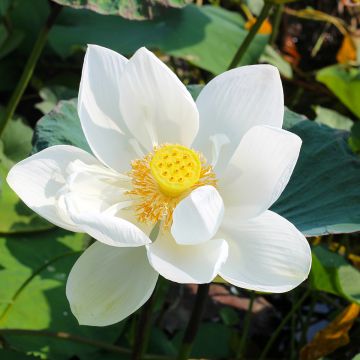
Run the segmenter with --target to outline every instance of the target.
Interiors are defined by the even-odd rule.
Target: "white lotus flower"
[[[68,230],[87,233],[97,240],[79,258],[69,275],[66,292],[73,312],[81,324],[104,326],[120,321],[144,304],[152,293],[159,275],[178,283],[209,283],[218,275],[236,286],[266,292],[285,292],[299,285],[308,275],[311,263],[311,252],[305,237],[287,220],[268,209],[278,198],[288,182],[298,157],[301,141],[298,136],[281,129],[284,109],[282,85],[277,69],[269,65],[244,66],[219,75],[205,86],[195,103],[186,88],[166,66],[145,48],[139,49],[130,60],[108,49],[91,45],[86,53],[79,93],[78,111],[82,127],[93,155],[73,146],[53,146],[26,159],[13,167],[8,176],[8,183],[27,205],[50,222]],[[162,225],[158,238],[153,243],[149,237],[150,231],[159,220]]]

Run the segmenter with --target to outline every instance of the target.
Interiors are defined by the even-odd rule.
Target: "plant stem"
[[[156,302],[157,295],[160,287],[157,284],[156,288],[150,298],[143,307],[137,326],[135,341],[133,348],[132,356],[132,360],[139,360],[143,358],[146,352],[148,345],[149,341],[152,322],[152,315]]]
[[[248,309],[245,315],[244,321],[243,330],[239,344],[236,354],[236,359],[243,359],[245,354],[246,348],[246,342],[248,335],[251,319],[252,315],[252,311],[253,305],[256,295],[254,291],[250,291],[250,296]]]
[[[138,360],[142,359],[145,354],[147,349],[150,336],[151,327],[152,321],[152,315],[156,301],[160,286],[159,287],[159,280],[153,293],[149,299],[144,306],[141,313],[137,326],[135,338],[132,355],[132,360]],[[160,231],[161,225],[160,221],[155,224],[149,236],[153,243],[157,238]]]
[[[289,312],[283,319],[279,325],[273,333],[259,357],[258,360],[262,360],[266,359],[266,356],[268,352],[282,330],[285,325],[291,318],[294,312],[298,311],[297,310],[302,304],[308,296],[310,294],[311,290],[312,289],[308,288],[301,298],[294,304]]]
[[[281,20],[282,15],[284,7],[284,4],[277,4],[276,7],[273,21],[272,32],[270,38],[270,44],[273,45],[275,44],[279,31]]]
[[[311,301],[308,312],[307,313],[305,321],[302,328],[301,340],[300,341],[301,346],[303,346],[306,344],[307,340],[308,329],[310,325],[312,317],[314,312],[317,299],[317,294],[315,293],[313,293],[311,297]]]
[[[193,345],[200,323],[205,307],[206,302],[208,295],[210,284],[200,284],[198,287],[197,293],[194,306],[186,329],[178,355],[177,360],[187,360],[191,353]]]
[[[264,5],[255,24],[252,26],[249,32],[240,46],[229,66],[228,70],[235,68],[240,62],[254,38],[261,26],[264,21],[268,16],[273,6],[272,2],[265,1]]]
[[[31,336],[42,336],[55,338],[61,340],[66,340],[89,345],[112,352],[116,353],[125,354],[130,354],[131,350],[126,348],[111,344],[105,342],[76,335],[65,332],[55,332],[40,330],[9,329],[0,329],[0,335],[8,335]],[[149,360],[171,360],[172,358],[166,356],[160,355],[149,355],[144,357],[144,359]]]
[[[35,67],[43,49],[47,41],[48,36],[49,32],[53,25],[62,7],[55,3],[51,5],[51,11],[47,20],[44,26],[39,33],[31,53],[28,59],[21,76],[5,110],[5,114],[0,120],[0,137],[1,137],[7,124],[13,116],[19,102],[32,76]]]
[[[296,357],[296,336],[295,338],[296,332],[296,325],[297,315],[296,311],[294,311],[291,317],[291,339],[290,341],[291,345],[290,360],[294,360]],[[293,302],[296,303],[298,296],[295,289],[293,296]]]

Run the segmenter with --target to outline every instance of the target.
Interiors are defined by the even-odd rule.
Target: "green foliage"
[[[231,357],[230,347],[232,331],[227,325],[212,323],[203,323],[200,327],[195,340],[193,349],[191,355],[196,358],[208,358],[217,359],[224,358],[226,359]],[[175,345],[179,346],[181,340],[183,336],[183,332],[179,332],[176,336],[173,341]]]
[[[319,106],[315,106],[316,117],[315,122],[329,126],[329,127],[337,129],[342,130],[350,131],[353,125],[353,124],[352,120],[345,116],[333,110]]]
[[[293,71],[291,66],[273,47],[269,45],[266,45],[265,50],[261,56],[259,61],[263,62],[268,63],[277,67],[281,75],[287,78],[292,79],[293,77]]]
[[[105,328],[98,328],[83,326],[79,327],[75,319],[72,315],[65,294],[65,285],[67,276],[72,266],[84,245],[83,235],[58,229],[50,231],[24,236],[0,237],[1,268],[0,275],[0,281],[2,285],[0,289],[0,328],[8,328],[41,330],[66,332],[75,335],[111,342],[121,333],[122,324]],[[54,359],[68,359],[72,356],[90,353],[94,351],[93,347],[75,342],[67,342],[65,347],[58,339],[41,336],[4,335],[7,342],[22,351],[30,351]]]
[[[164,332],[158,329],[155,328],[151,331],[149,347],[149,352],[156,354],[162,354],[172,356],[176,356],[177,354],[177,348],[173,343],[166,335]]]
[[[10,122],[4,133],[2,140],[0,140],[0,208],[1,217],[0,228],[0,233],[6,233],[31,232],[49,229],[53,226],[46,221],[35,214],[25,205],[11,189],[6,182],[6,177],[9,170],[12,165],[17,162],[28,156],[31,151],[31,139],[33,131],[21,119],[17,119]]]
[[[261,10],[264,5],[264,0],[247,0],[245,1],[247,5],[253,14],[257,16],[260,14]]]
[[[81,128],[80,121],[77,112],[77,100],[75,99],[65,101],[61,101],[53,111],[41,118],[36,127],[33,140],[33,152],[37,152],[50,146],[64,144],[76,146],[85,150],[91,152]]]
[[[327,292],[339,296],[343,297],[352,302],[360,304],[360,272],[349,263],[342,256],[327,249],[321,246],[318,246],[313,249],[313,262],[310,277],[311,284],[314,289]]]
[[[65,9],[61,15],[61,24],[54,26],[50,34],[49,43],[56,53],[63,57],[69,56],[76,46],[84,46],[89,43],[94,43],[108,47],[125,55],[130,55],[140,47],[145,46],[151,48],[157,48],[167,54],[179,57],[215,74],[219,74],[227,69],[240,44],[248,33],[244,28],[244,21],[240,15],[223,9],[211,6],[198,7],[190,4],[181,10],[171,9],[153,21],[134,22],[114,16],[105,17],[89,11],[76,11],[72,9]],[[240,65],[255,63],[263,51],[268,40],[268,36],[258,35]],[[71,23],[62,24],[67,18],[72,18]],[[122,35],[131,33],[131,38]]]
[[[28,156],[31,151],[31,141],[33,130],[18,117],[10,122],[8,127],[5,130],[2,138],[3,148],[4,155],[10,160],[15,163],[23,159]]]
[[[360,122],[358,122],[354,124],[351,129],[351,135],[349,139],[349,144],[353,151],[356,153],[360,154]]]
[[[179,57],[215,74],[219,74],[227,69],[239,46],[249,32],[244,27],[244,19],[238,14],[220,7],[208,6],[196,6],[191,4],[181,9],[164,9],[154,20],[140,21],[131,21],[118,16],[110,15],[104,16],[88,10],[77,10],[67,7],[62,10],[58,21],[52,29],[49,35],[49,44],[52,50],[63,58],[68,57],[80,48],[92,43],[108,47],[125,55],[129,56],[141,46],[145,46],[151,49],[158,49],[167,54]],[[45,0],[18,0],[11,14],[11,20],[17,24],[17,30],[26,35],[21,44],[19,50],[25,53],[29,51],[41,26],[45,22],[49,12],[49,6]],[[256,62],[263,52],[268,40],[268,35],[257,35],[244,57],[240,65],[250,64]],[[6,79],[5,84],[0,84],[0,89],[11,82],[13,78]],[[4,72],[4,76],[9,77],[9,70]],[[10,63],[6,65],[11,69],[15,65]]]
[[[76,8],[86,8],[101,14],[110,15],[119,15],[125,18],[130,19],[142,20],[145,19],[151,19],[159,13],[162,7],[181,7],[191,2],[191,0],[172,0],[168,1],[164,0],[155,0],[151,2],[141,1],[143,0],[52,0],[62,5],[69,6]]]
[[[39,94],[42,100],[34,106],[44,114],[46,114],[53,110],[57,103],[61,100],[65,100],[70,99],[76,96],[77,92],[70,89],[64,86],[59,85],[57,86],[45,87],[40,90]]]
[[[16,28],[24,34],[24,39],[19,45],[18,50],[20,54],[27,56],[31,51],[40,30],[45,23],[50,13],[49,1],[39,0],[33,0],[29,1],[25,0],[17,0],[12,2],[11,10],[8,15],[11,23],[16,24]],[[22,71],[22,66],[18,68]]]
[[[297,114],[287,110],[285,113],[284,128],[298,135],[303,141],[300,156],[290,181],[280,198],[271,209],[282,215],[292,222],[306,235],[322,235],[330,233],[342,233],[360,231],[360,211],[359,207],[360,197],[360,189],[357,185],[360,181],[360,158],[350,150],[348,143],[349,133],[330,128],[310,121]]]
[[[202,82],[208,81],[211,76],[225,71],[248,32],[244,27],[245,21],[240,14],[238,1],[222,2],[231,4],[232,12],[220,6],[184,6],[189,0],[157,0],[151,1],[129,0],[53,0],[66,6],[51,31],[47,47],[18,110],[32,121],[36,115],[30,104],[46,115],[36,125],[32,148],[31,141],[34,132],[22,119],[15,119],[9,124],[0,143],[0,346],[5,345],[7,349],[0,348],[0,360],[43,359],[67,360],[71,359],[98,360],[129,359],[129,355],[104,351],[77,341],[56,337],[58,332],[90,340],[96,340],[127,347],[133,343],[135,319],[105,328],[79,326],[71,313],[65,294],[66,279],[74,262],[89,241],[86,235],[72,233],[56,228],[28,209],[6,183],[6,176],[11,166],[27,156],[31,151],[36,152],[56,144],[70,144],[91,152],[82,132],[76,109],[76,96],[84,49],[89,42],[103,45],[130,57],[141,45],[185,61],[170,59],[170,65],[177,68],[181,77]],[[311,122],[302,116],[287,110],[285,116],[284,127],[302,138],[303,144],[299,161],[288,186],[272,209],[288,219],[307,235],[319,235],[360,231],[360,157],[353,152],[360,152],[360,124],[333,110],[317,106],[315,122]],[[40,29],[45,23],[51,10],[48,0],[0,0],[0,91],[7,99],[16,84],[25,61]],[[329,294],[330,301],[341,305],[348,301],[360,304],[360,272],[343,256],[322,246],[313,248],[313,263],[309,284],[313,292],[321,291]],[[239,326],[242,316],[240,310],[215,304],[219,309],[217,323],[202,323],[192,354],[195,358],[233,358],[234,340],[239,338]],[[335,65],[318,71],[316,79],[326,85],[354,115],[360,118],[360,69]],[[168,290],[175,290],[166,282],[155,307],[156,321],[150,335],[149,352],[175,358],[183,333],[178,327],[167,323],[168,305],[174,313],[174,304],[167,304]],[[296,65],[296,72],[273,47],[267,46],[268,36],[257,34],[240,65],[267,62],[276,66],[285,78],[297,80],[308,79],[308,73]],[[312,321],[317,315],[306,306],[293,315],[294,321],[301,320],[304,339],[307,326],[304,314]],[[248,4],[254,15],[258,15],[264,2],[260,0],[248,0]],[[14,328],[35,331],[32,335],[17,334],[3,331]],[[187,87],[195,99],[203,86],[194,85]],[[189,309],[182,304],[178,322]],[[267,299],[275,306],[278,299],[267,294]],[[296,338],[290,346],[300,347]],[[293,297],[283,295],[284,303]],[[287,335],[281,345],[286,347]],[[274,4],[288,1],[273,0]],[[207,71],[200,71],[187,63]],[[137,18],[144,21],[129,21]]]
[[[4,58],[6,56],[16,49],[20,44],[24,37],[24,36],[23,32],[16,29],[9,33],[8,32],[3,25],[1,28],[0,26],[0,59]]]
[[[0,15],[4,15],[9,7],[11,2],[11,0],[2,0],[0,3]]]
[[[323,69],[317,72],[316,79],[320,82],[324,84],[339,98],[342,103],[346,106],[360,119],[360,68],[348,68],[344,66],[340,65],[334,65]]]
[[[0,358],[6,360],[39,360],[39,358],[31,355],[27,355],[21,352],[4,349],[0,349]]]
[[[7,184],[5,179],[9,169],[15,163],[28,156],[31,150],[31,139],[33,132],[22,120],[17,119],[10,122],[0,143],[0,177],[1,181],[0,208],[1,219],[0,226],[0,294],[0,331],[5,328],[38,330],[69,333],[73,335],[113,342],[122,330],[122,324],[104,329],[85,327],[79,327],[75,319],[72,315],[65,294],[65,285],[67,276],[75,260],[84,246],[84,235],[72,233],[58,229],[38,216],[25,206]],[[6,343],[20,352],[13,352],[0,350],[0,357],[6,359],[33,359],[32,355],[28,357],[24,353],[31,352],[42,358],[61,359],[69,359],[71,356],[94,353],[94,347],[76,342],[69,342],[65,347],[58,338],[43,336],[28,336],[11,334],[3,334]]]
[[[239,317],[238,312],[233,309],[234,308],[229,307],[225,307],[220,310],[219,314],[224,324],[228,326],[233,326],[238,324],[240,320]]]
[[[358,122],[354,123],[351,119],[333,110],[321,107],[322,106],[316,106],[315,111],[317,115],[315,122],[329,126],[336,129],[350,131],[350,135],[348,139],[349,148],[350,147],[354,153],[360,153],[360,123]]]

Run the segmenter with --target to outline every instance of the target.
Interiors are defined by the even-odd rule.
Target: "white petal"
[[[154,55],[145,48],[141,48],[135,53],[126,66],[120,80],[122,92],[120,103],[121,112],[128,127],[133,134],[146,149],[152,150],[154,145],[166,143],[178,143],[187,146],[191,144],[198,130],[198,112],[195,104],[190,94],[173,72]]]
[[[144,304],[153,292],[159,274],[151,268],[147,260],[144,247],[134,248],[115,248],[96,242],[83,253],[72,268],[66,286],[66,292],[72,311],[81,325],[106,326],[119,322],[134,312]]]
[[[82,150],[72,146],[61,145],[48,148],[20,162],[13,167],[8,174],[7,181],[10,186],[25,203],[29,207],[43,217],[56,225],[72,231],[81,231],[78,226],[71,221],[58,206],[58,197],[59,193],[66,183],[67,171],[68,166],[71,162],[79,160],[86,164],[93,165],[101,164],[93,156]]]
[[[123,120],[119,109],[121,92],[120,83],[120,78],[128,60],[119,54],[109,49],[99,46],[93,45],[89,45],[85,56],[79,92],[78,103],[78,111],[84,133],[89,144],[94,154],[107,165],[118,171],[123,171],[129,169],[131,160],[135,159],[136,155],[129,142],[129,134],[126,126]]]
[[[211,158],[212,151],[210,137],[220,134],[224,134],[230,139],[230,143],[222,147],[219,161],[218,161],[215,169],[217,173],[221,172],[237,147],[243,135],[252,127],[258,125],[268,125],[278,127],[282,127],[284,108],[283,91],[280,77],[277,68],[270,65],[252,65],[237,68],[226,72],[216,77],[205,86],[196,101],[200,116],[200,128],[193,147],[203,152],[207,159]]]
[[[297,135],[281,129],[265,126],[258,126],[249,130],[242,140],[227,168],[219,185],[219,190],[223,198],[226,208],[233,206],[237,206],[238,216],[242,218],[251,218],[259,215],[270,207],[278,198],[286,186],[290,178],[298,158],[302,141]]]
[[[173,214],[173,224],[171,228],[171,232],[176,242],[181,245],[196,245],[207,241],[215,235],[221,223],[224,212],[224,205],[221,197],[216,189],[212,186],[206,185],[193,190],[190,195],[180,202],[176,207]]]
[[[67,171],[70,175],[66,179],[67,185],[63,192],[63,201],[70,199],[77,212],[101,212],[118,203],[126,199],[126,192],[129,188],[130,184],[127,176],[119,174],[112,170],[103,166],[101,163],[88,165],[78,160],[69,163]]]
[[[288,291],[296,287],[307,278],[311,265],[311,250],[305,237],[286,219],[275,213],[267,211],[258,217],[244,222],[239,221],[235,211],[227,211],[220,231],[229,243],[229,256],[226,262],[220,270],[220,276],[232,284],[241,287],[258,291],[279,293]]]
[[[154,269],[167,279],[179,283],[210,283],[216,276],[219,269],[226,259],[228,254],[228,246],[225,240],[221,239],[213,239],[203,244],[197,245],[180,245],[176,243],[169,233],[161,233],[155,242],[146,246],[148,251],[148,258]]]
[[[66,203],[68,211],[73,222],[81,229],[99,241],[107,245],[117,247],[137,247],[147,244],[151,242],[147,235],[134,224],[126,220],[105,212],[92,211],[81,211],[76,207],[77,203],[72,199],[70,194],[70,197],[66,197]]]

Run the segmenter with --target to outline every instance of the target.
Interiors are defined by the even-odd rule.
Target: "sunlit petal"
[[[230,283],[240,287],[258,291],[279,293],[288,291],[296,287],[308,277],[311,265],[311,250],[305,237],[286,219],[275,213],[267,211],[258,217],[244,222],[239,221],[235,210],[226,213],[220,234],[225,237],[229,245],[229,255],[227,260],[220,270],[220,275]]]
[[[120,79],[128,59],[111,50],[97,45],[89,45],[85,56],[78,98],[78,111],[84,133],[89,144],[94,154],[107,165],[118,171],[123,171],[129,169],[130,163],[136,154],[131,146],[130,137],[120,111],[120,98],[121,94]]]
[[[80,161],[85,164],[92,165],[100,165],[99,161],[91,155],[80,149],[72,146],[62,145],[58,145],[46,149],[16,164],[10,171],[7,178],[9,185],[30,208],[49,221],[59,226],[72,231],[82,231],[79,227],[63,212],[58,203],[59,195],[66,185],[66,181],[68,176],[68,167],[71,162],[76,161]]]
[[[270,65],[254,65],[250,66],[243,66],[226,72],[216,77],[205,86],[198,97],[196,102],[200,116],[200,126],[198,134],[193,146],[203,152],[209,160],[212,154],[212,145],[210,138],[214,136],[224,135],[231,141],[221,148],[220,157],[215,169],[218,174],[222,171],[233,154],[244,134],[252,127],[258,125],[268,125],[281,128],[283,120],[284,106],[283,91],[278,69]]]
[[[297,135],[281,129],[265,126],[258,126],[251,129],[243,138],[233,157],[232,157],[220,182],[219,189],[227,208],[235,206],[237,209],[237,216],[240,218],[249,218],[257,216],[269,208],[279,197],[286,186],[292,173],[298,158],[302,141]]]
[[[116,248],[96,242],[83,253],[72,268],[66,286],[66,294],[70,303],[71,309],[81,325],[106,326],[121,321],[139,308],[148,300],[154,289],[159,274],[151,267],[146,258],[146,251],[144,247],[132,248]]]
[[[224,204],[217,190],[212,186],[206,185],[192,191],[190,195],[180,202],[175,209],[173,216],[173,224],[171,228],[171,232],[176,242],[183,245],[193,245],[205,242],[212,238],[216,233],[221,223],[224,212]]]
[[[212,281],[217,274],[219,269],[226,259],[228,254],[228,246],[225,240],[221,239],[213,239],[203,244],[197,245],[180,245],[176,243],[170,234],[160,234],[159,238],[153,243],[146,246],[148,251],[148,258],[152,266],[164,277],[172,281],[180,283],[208,283]]]
[[[166,143],[178,143],[187,146],[191,144],[198,130],[198,112],[195,104],[189,92],[172,71],[153,54],[145,48],[141,48],[135,53],[126,66],[120,80],[122,92],[120,99],[120,107],[123,118],[131,132],[146,149],[151,151],[154,145]]]

